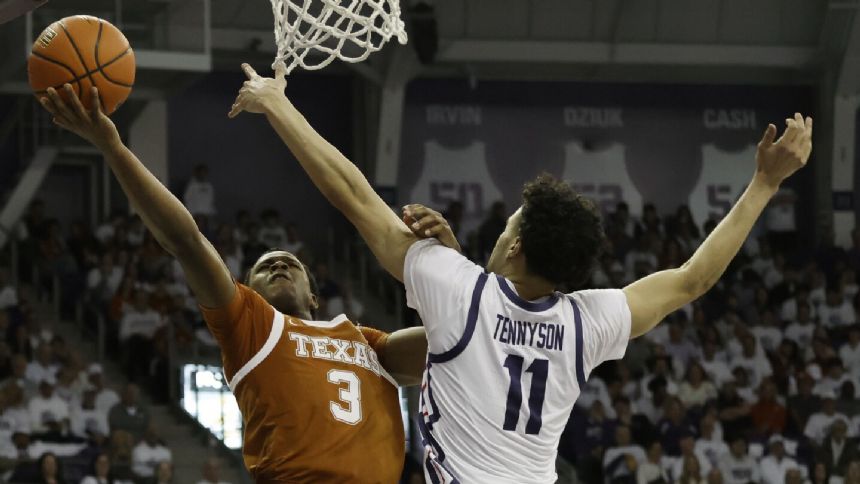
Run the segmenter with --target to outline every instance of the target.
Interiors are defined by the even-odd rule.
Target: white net
[[[380,50],[393,35],[402,45],[408,41],[404,23],[400,18],[399,0],[271,0],[275,19],[275,33],[278,52],[273,68],[283,63],[288,74],[297,66],[310,70],[323,68],[337,58],[347,62],[362,62],[370,53]]]

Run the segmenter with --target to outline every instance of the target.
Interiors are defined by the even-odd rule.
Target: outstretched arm
[[[736,204],[686,263],[679,268],[658,272],[637,281],[624,288],[632,319],[631,338],[642,335],[654,327],[668,314],[701,296],[716,283],[739,250],[755,222],[783,181],[806,164],[811,151],[812,119],[796,113],[794,118],[786,120],[787,128],[782,137],[774,143],[777,130],[774,125],[769,125],[758,147],[756,158],[757,167],[751,182]]]
[[[179,260],[186,274],[188,282],[198,301],[203,306],[215,308],[226,306],[231,300],[236,287],[232,277],[215,249],[201,233],[189,212],[122,142],[113,122],[102,112],[97,89],[93,87],[93,104],[91,112],[85,109],[70,85],[65,84],[66,103],[54,89],[48,89],[48,96],[41,98],[40,102],[53,116],[56,124],[77,134],[91,143],[101,151],[133,207],[140,215],[144,223],[164,249]]]
[[[229,116],[234,117],[243,111],[265,114],[271,125],[296,157],[313,182],[334,207],[343,213],[357,229],[384,269],[402,282],[404,258],[409,247],[417,239],[406,226],[375,192],[367,180],[354,164],[315,131],[284,94],[286,83],[283,71],[276,72],[275,78],[262,78],[247,64],[242,65],[248,79],[241,89]]]

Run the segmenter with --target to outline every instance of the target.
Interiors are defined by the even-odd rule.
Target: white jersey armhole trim
[[[264,345],[234,376],[228,383],[229,388],[234,391],[239,383],[255,368],[266,359],[274,349],[282,335],[284,327],[284,315],[275,309],[272,328],[268,337]]]
[[[380,374],[381,376],[396,388],[399,388],[400,386],[394,378],[383,368],[381,364],[379,364]]]

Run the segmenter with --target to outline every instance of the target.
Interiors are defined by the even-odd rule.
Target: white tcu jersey
[[[416,242],[407,253],[404,270],[408,304],[419,312],[427,331],[429,352],[421,393],[419,423],[425,448],[425,473],[430,483],[552,483],[556,481],[555,464],[558,443],[574,404],[592,369],[605,360],[622,358],[630,335],[630,312],[621,290],[582,291],[568,295],[557,293],[537,302],[520,299],[510,282],[500,276],[488,273],[455,251],[431,239]]]
[[[755,169],[755,161],[756,145],[748,145],[744,150],[736,152],[723,151],[713,144],[702,145],[702,170],[696,185],[690,195],[689,206],[695,222],[700,228],[710,219],[719,220],[726,215],[745,189],[748,184]]]
[[[490,175],[486,159],[484,142],[477,141],[461,149],[451,149],[433,140],[425,142],[423,168],[416,184],[412,191],[410,200],[444,211],[451,201],[460,201],[465,209],[460,236],[477,228],[494,202],[503,200],[503,196]]]
[[[603,213],[613,213],[618,203],[623,201],[627,203],[631,214],[635,216],[641,215],[643,203],[641,195],[629,175],[625,160],[625,147],[617,142],[603,151],[585,151],[580,142],[572,142],[565,145],[565,165],[562,178],[569,183],[579,193],[593,200],[601,209]]]

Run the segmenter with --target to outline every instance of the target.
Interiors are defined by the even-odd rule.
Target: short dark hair
[[[578,194],[566,183],[548,174],[541,174],[534,180],[525,184],[522,194],[523,198],[522,219],[520,227],[520,236],[528,270],[532,273],[542,277],[554,284],[570,284],[577,288],[587,281],[599,257],[605,237],[599,214],[593,202]]]

